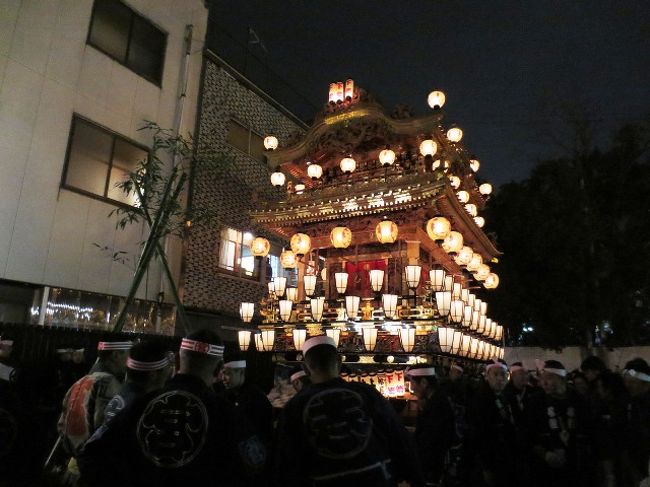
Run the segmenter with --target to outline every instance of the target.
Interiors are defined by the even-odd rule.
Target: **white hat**
[[[486,372],[493,368],[498,367],[506,371],[508,371],[508,366],[505,364],[501,362],[496,359],[493,359],[493,361],[487,364],[486,367]]]
[[[232,360],[234,361],[225,362],[223,367],[236,369],[237,368],[246,368],[247,362],[246,364],[246,360]]]
[[[408,369],[405,371],[405,375],[413,377],[419,377],[434,376],[436,375],[434,367],[420,367],[422,368]]]
[[[315,346],[322,345],[330,345],[336,349],[336,344],[333,338],[326,335],[321,335],[309,339],[304,342],[302,349],[303,354],[306,354],[309,350]]]
[[[292,382],[301,378],[307,376],[307,373],[303,370],[301,370],[294,373],[290,376],[290,382]]]

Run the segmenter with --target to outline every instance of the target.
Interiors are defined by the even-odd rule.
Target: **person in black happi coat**
[[[266,449],[239,412],[226,400],[217,396],[212,387],[214,370],[224,354],[219,336],[208,330],[199,330],[182,339],[180,351],[180,370],[164,388],[142,397],[116,415],[99,437],[93,437],[93,441],[82,451],[79,460],[83,480],[94,487],[112,486],[139,487],[165,487],[208,484],[229,487],[258,485],[257,477],[262,473],[266,459]]]
[[[624,370],[623,379],[630,396],[626,409],[625,420],[625,435],[624,456],[626,467],[623,472],[627,475],[628,485],[637,485],[645,477],[650,475],[649,469],[650,455],[650,367],[645,360],[638,358],[627,363]]]
[[[535,404],[531,413],[531,434],[532,456],[535,478],[539,485],[547,486],[551,485],[559,487],[582,485],[594,485],[595,459],[592,447],[591,428],[591,418],[585,402],[582,398],[568,388],[566,379],[567,371],[559,361],[550,360],[545,362],[541,375],[541,385],[544,393]]]
[[[273,434],[273,412],[272,405],[263,391],[246,380],[246,361],[239,355],[226,356],[222,373],[224,389],[223,396],[239,410],[244,417],[251,423],[257,433],[267,446],[271,445]]]
[[[288,402],[280,418],[275,472],[277,485],[285,487],[359,487],[363,486],[384,487],[396,486],[400,481],[409,481],[412,487],[422,486],[423,482],[414,448],[396,414],[386,399],[373,387],[363,383],[347,382],[339,378],[340,362],[334,340],[326,335],[308,339],[303,346],[303,352],[312,382]]]
[[[409,381],[411,390],[418,399],[418,414],[415,433],[415,441],[427,485],[439,485],[443,474],[446,457],[454,439],[454,415],[449,399],[440,388],[435,373],[435,368],[426,366],[409,369],[406,374]]]
[[[471,450],[475,461],[476,479],[472,485],[483,485],[491,487],[501,487],[506,486],[519,487],[518,479],[514,476],[516,460],[509,452],[512,446],[516,444],[517,438],[513,415],[508,400],[503,394],[507,381],[507,365],[502,361],[496,360],[486,366],[485,382],[481,384],[473,399],[470,414],[470,420],[471,430],[470,434]]]

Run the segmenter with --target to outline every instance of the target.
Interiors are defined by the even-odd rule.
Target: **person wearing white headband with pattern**
[[[410,384],[410,389],[418,399],[418,413],[414,437],[426,482],[432,485],[436,485],[440,483],[443,472],[445,458],[454,438],[454,414],[448,398],[439,385],[434,367],[428,364],[406,369],[405,375]]]
[[[625,426],[625,456],[627,460],[627,467],[624,472],[629,478],[628,484],[638,483],[645,477],[650,474],[646,469],[650,460],[650,366],[643,358],[636,358],[626,363],[623,372],[623,380],[629,395],[626,411]]]
[[[408,481],[413,485],[419,486],[423,485],[413,445],[390,404],[375,388],[365,383],[347,382],[339,377],[341,361],[333,338],[323,335],[310,338],[304,342],[302,349],[306,367],[313,382],[290,399],[282,411],[278,428],[275,473],[275,485],[297,487],[354,486],[393,487],[400,481]]]
[[[273,408],[265,393],[258,387],[246,379],[247,363],[243,354],[237,350],[227,349],[224,356],[224,365],[222,371],[223,383],[225,387],[224,397],[234,405],[250,422],[261,439],[270,447],[273,437]]]
[[[122,485],[132,487],[195,485],[243,486],[258,485],[254,478],[262,473],[266,458],[266,450],[246,419],[224,398],[217,395],[212,388],[213,374],[219,362],[223,360],[224,349],[220,337],[211,330],[204,329],[193,332],[181,340],[179,372],[162,388],[139,398],[110,422],[101,438],[89,444],[80,459],[83,481],[94,487]]]
[[[290,375],[289,380],[290,383],[296,392],[297,393],[301,391],[304,387],[308,385],[311,381],[307,372],[301,367],[295,367]]]
[[[171,371],[171,365],[166,347],[161,341],[145,340],[135,344],[130,350],[127,362],[127,370],[125,380],[117,395],[112,398],[105,411],[105,423],[110,422],[118,412],[126,407],[142,395],[161,388],[170,377]]]
[[[104,423],[104,414],[108,403],[119,391],[126,369],[126,361],[133,342],[122,340],[105,340],[97,343],[97,360],[88,374],[77,381],[71,386],[64,397],[62,411],[57,424],[59,439],[53,447],[48,459],[58,459],[63,463],[66,458],[73,457],[67,464],[68,475],[72,478],[78,477],[79,473],[75,459],[79,454],[84,444],[97,429]]]
[[[560,487],[580,485],[596,485],[593,476],[595,470],[594,465],[586,460],[592,458],[590,447],[592,441],[590,435],[589,415],[585,401],[575,392],[567,388],[567,371],[563,364],[555,360],[546,360],[543,365],[540,376],[540,383],[544,392],[535,403],[531,416],[531,440],[536,469],[535,474],[543,485],[551,485]]]
[[[507,382],[508,366],[503,360],[496,358],[486,364],[485,369],[485,380],[479,387],[471,401],[468,415],[472,433],[469,448],[474,452],[475,460],[484,483],[489,486],[517,486],[521,485],[515,475],[517,459],[516,452],[510,453],[512,445],[516,444],[517,439],[513,416],[509,403],[503,394]]]

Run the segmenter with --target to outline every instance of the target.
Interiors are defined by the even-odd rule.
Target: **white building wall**
[[[133,269],[113,261],[92,244],[97,243],[136,254],[146,229],[134,226],[122,230],[115,230],[115,218],[107,218],[114,205],[60,188],[72,117],[76,113],[146,146],[152,145],[147,133],[136,131],[144,119],[156,121],[162,127],[173,128],[184,49],[184,36],[187,23],[194,25],[187,98],[180,132],[187,134],[194,131],[207,12],[202,0],[129,0],[125,3],[168,33],[162,86],[158,87],[86,43],[93,0],[0,0],[0,278],[119,295],[127,294]],[[160,268],[155,264],[150,268],[147,297],[154,300],[159,290]],[[171,259],[178,278],[180,256],[174,254]],[[138,297],[145,297],[143,284]]]

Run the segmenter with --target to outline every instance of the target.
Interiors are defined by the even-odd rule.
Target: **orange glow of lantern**
[[[377,224],[375,231],[377,239],[379,242],[384,244],[393,243],[397,240],[398,234],[398,229],[397,225],[393,222],[389,220],[383,220]]]
[[[352,233],[350,229],[346,227],[336,227],[332,229],[330,234],[330,238],[332,245],[336,248],[347,248],[351,244],[352,238]]]

